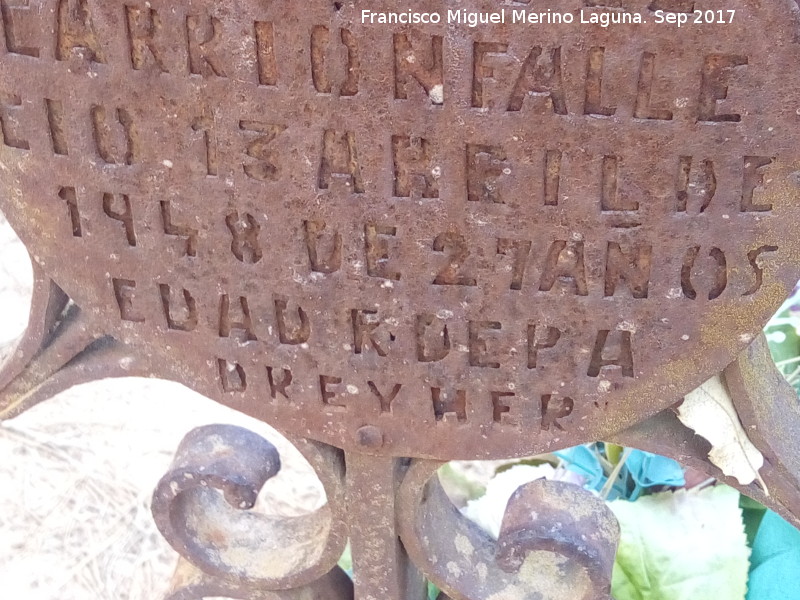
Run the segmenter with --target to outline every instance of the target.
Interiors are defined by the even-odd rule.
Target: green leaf
[[[798,371],[800,363],[797,359],[800,354],[800,313],[797,308],[800,301],[797,287],[793,296],[785,302],[783,307],[770,321],[764,329],[771,353],[775,362],[779,365],[780,370],[799,393],[800,391],[800,377]]]
[[[352,558],[351,547],[349,541],[348,541],[343,552],[343,553],[338,562],[338,566],[348,574],[352,578],[353,573],[352,566]]]
[[[753,544],[752,562],[747,600],[796,600],[800,599],[800,536],[800,532],[774,512],[766,511]]]
[[[450,463],[445,463],[438,471],[439,480],[451,496],[454,495],[460,498],[465,502],[472,499],[478,498],[484,495],[486,491],[485,487],[467,477],[461,472],[453,468]]]
[[[748,546],[752,548],[760,525],[764,516],[767,511],[766,507],[754,500],[742,494],[740,497],[739,505],[742,510],[742,514]]]
[[[519,465],[539,466],[545,464],[557,465],[558,461],[557,457],[554,455],[542,455],[538,456],[521,459],[509,461],[497,467],[495,474],[503,473]]]
[[[623,451],[623,447],[621,446],[609,443],[605,443],[605,450],[607,459],[614,465],[618,463],[622,455]]]
[[[428,600],[437,600],[440,594],[440,590],[432,582],[428,581],[427,584],[427,596]]]
[[[778,362],[798,356],[800,353],[800,339],[794,326],[784,322],[767,328],[768,334],[768,341],[771,352],[775,361]]]
[[[749,553],[739,507],[739,493],[725,485],[700,490],[681,490],[642,497],[637,502],[617,501],[609,503],[621,525],[621,539],[612,579],[613,598],[619,600],[743,600],[746,592]]]

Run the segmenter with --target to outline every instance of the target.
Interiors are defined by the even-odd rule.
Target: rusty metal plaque
[[[800,218],[800,83],[797,6],[789,0],[561,0],[554,2],[431,1],[389,2],[2,0],[0,48],[0,205],[44,272],[106,333],[150,360],[152,375],[176,380],[292,434],[367,452],[440,458],[484,458],[536,452],[607,436],[660,410],[730,363],[761,328],[800,276],[796,223]]]

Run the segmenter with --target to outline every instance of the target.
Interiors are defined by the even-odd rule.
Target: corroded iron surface
[[[604,500],[576,485],[564,482],[538,480],[517,489],[508,502],[498,541],[496,560],[502,569],[508,572],[521,572],[531,552],[552,553],[555,564],[559,564],[564,572],[571,567],[580,574],[576,577],[564,576],[574,582],[584,576],[586,586],[589,590],[583,597],[604,598],[611,592],[611,576],[620,529],[615,516]],[[535,514],[530,511],[535,506]],[[568,566],[570,560],[575,562]]]
[[[619,535],[619,525],[604,501],[578,486],[561,482],[535,481],[520,488],[509,501],[497,542],[458,512],[440,485],[435,470],[442,463],[420,460],[412,461],[350,453],[345,455],[321,444],[293,440],[312,464],[325,485],[329,504],[313,514],[286,519],[251,512],[258,490],[281,468],[277,451],[268,441],[245,429],[220,424],[193,429],[181,443],[168,473],[162,478],[153,496],[152,511],[160,530],[181,556],[168,600],[186,600],[219,594],[243,600],[379,600],[423,600],[428,597],[425,577],[453,600],[501,599],[506,600],[609,600],[612,565]],[[353,583],[334,565],[342,550],[345,535],[351,540]]]
[[[800,215],[800,82],[797,7],[789,0],[558,0],[538,14],[530,2],[420,0],[402,3],[402,14],[439,15],[440,23],[384,24],[397,1],[351,2],[0,0],[0,205],[32,253],[36,283],[29,327],[0,373],[0,418],[12,417],[72,384],[106,376],[141,375],[171,378],[279,428],[298,447],[322,481],[329,503],[305,517],[275,518],[252,509],[258,492],[281,468],[273,445],[241,428],[215,425],[190,432],[154,493],[152,509],[160,530],[182,557],[168,598],[180,600],[222,595],[243,600],[424,600],[429,579],[451,600],[607,599],[619,528],[605,504],[581,488],[540,480],[518,490],[509,501],[498,541],[465,519],[448,499],[435,474],[443,459],[519,456],[601,438],[658,451],[722,479],[702,439],[679,423],[669,406],[720,370],[743,425],[767,459],[760,475],[771,491],[729,482],[797,523],[800,513],[797,399],[778,377],[758,332],[800,276],[800,247],[792,228]],[[349,539],[352,551],[353,582],[335,565]]]
[[[619,536],[619,527],[615,517],[606,504],[590,492],[574,485],[541,480],[532,482],[518,489],[508,502],[499,537],[495,541],[455,509],[435,476],[436,463],[416,461],[406,473],[399,491],[398,527],[404,547],[416,565],[451,598],[458,600],[501,598],[511,600],[558,599],[609,600],[611,570]]]
[[[623,4],[646,23],[604,26],[579,22],[591,14],[622,14],[599,3],[563,0],[548,7],[575,15],[573,24],[536,25],[510,21],[526,5],[473,0],[458,4],[463,11],[505,11],[506,24],[390,25],[363,21],[363,11],[396,11],[393,2],[175,2],[123,3],[86,0],[4,2],[0,86],[2,207],[43,271],[75,302],[96,331],[129,346],[154,375],[170,378],[297,435],[371,453],[442,458],[517,455],[604,437],[659,411],[729,363],[747,345],[798,278],[800,254],[791,226],[798,220],[799,75],[796,9],[790,0],[696,3],[728,23],[657,24],[655,9],[690,14],[695,4],[676,0],[632,0]],[[448,16],[449,2],[405,2],[402,9]]]
[[[211,425],[192,430],[181,443],[170,470],[161,480],[153,496],[152,511],[159,530],[180,554],[203,573],[219,580],[261,589],[278,590],[302,587],[315,581],[330,571],[344,551],[346,540],[343,473],[344,465],[340,453],[312,442],[300,442],[298,447],[320,476],[329,502],[311,515],[291,518],[262,515],[250,511],[262,486],[281,469],[277,450],[269,442],[249,430],[229,425]]]

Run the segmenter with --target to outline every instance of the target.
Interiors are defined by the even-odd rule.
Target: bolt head
[[[356,441],[359,446],[370,449],[377,449],[382,447],[384,443],[384,436],[382,430],[376,426],[368,425],[360,427],[356,432]]]

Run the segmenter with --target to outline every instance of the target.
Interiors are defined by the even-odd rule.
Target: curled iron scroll
[[[429,461],[415,461],[406,473],[399,492],[398,525],[402,542],[412,560],[452,600],[479,600],[501,598],[559,600],[609,600],[611,571],[619,535],[618,522],[603,501],[582,488],[565,483],[538,480],[519,488],[510,499],[497,542],[458,512],[434,474],[440,463]]]
[[[263,485],[281,469],[280,459],[274,446],[253,432],[232,425],[210,425],[192,430],[181,443],[169,472],[160,480],[153,497],[152,511],[159,530],[180,555],[204,574],[247,589],[286,590],[308,585],[331,572],[343,551],[346,541],[342,456],[336,450],[322,444],[303,440],[295,444],[319,475],[328,498],[327,504],[311,514],[298,517],[276,517],[250,512]]]
[[[207,575],[181,557],[173,578],[171,590],[163,600],[200,600],[210,597],[223,597],[235,600],[353,600],[353,588],[351,580],[345,572],[336,567],[320,578],[310,584],[288,590],[265,590]]]

